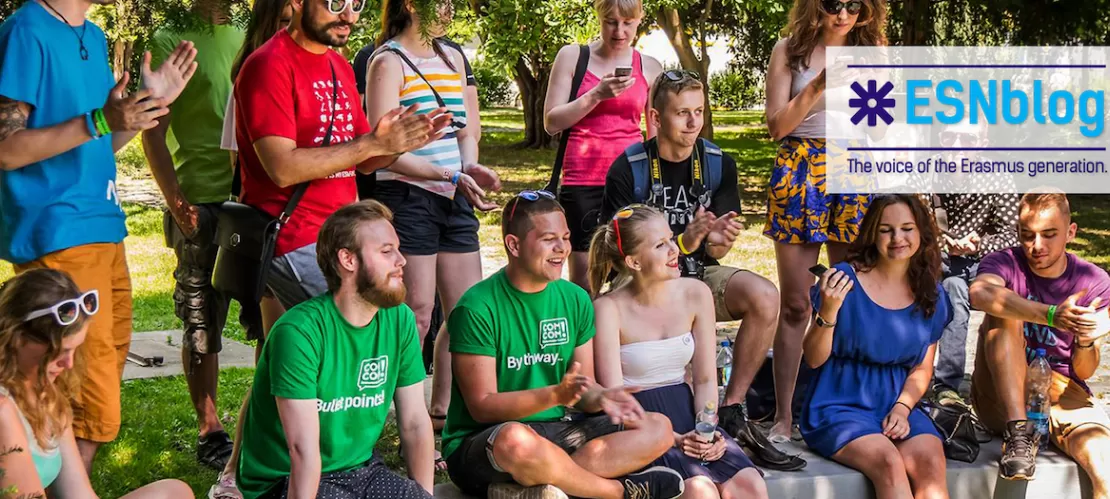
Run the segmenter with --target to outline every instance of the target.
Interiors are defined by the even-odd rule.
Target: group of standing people
[[[917,405],[930,391],[939,402],[959,404],[969,308],[987,311],[973,377],[972,402],[988,427],[1004,435],[1003,478],[1033,478],[1038,443],[1023,408],[1024,349],[1046,348],[1053,371],[1051,439],[1090,474],[1096,498],[1108,497],[1104,451],[1110,440],[1110,422],[1084,383],[1098,365],[1101,337],[1109,331],[1110,277],[1064,250],[1076,231],[1064,194],[994,195],[835,195],[824,192],[826,154],[824,48],[885,45],[885,3],[881,0],[796,0],[785,37],[773,50],[767,78],[767,127],[780,144],[768,188],[766,236],[774,241],[780,285],[747,270],[720,265],[742,231],[735,159],[701,136],[706,91],[698,74],[668,70],[632,46],[644,12],[639,0],[596,0],[600,40],[559,50],[548,87],[544,126],[563,137],[550,189],[520,192],[501,208],[501,233],[509,265],[482,281],[475,210],[492,210],[485,192],[501,189],[497,173],[479,163],[480,118],[468,62],[459,47],[442,37],[454,14],[451,2],[442,2],[429,20],[404,0],[384,1],[382,31],[358,76],[338,53],[367,4],[364,0],[256,0],[246,32],[228,24],[233,0],[197,0],[190,30],[156,32],[135,93],[108,71],[106,37],[84,14],[96,0],[30,0],[0,27],[0,253],[18,272],[0,291],[0,445],[20,450],[0,456],[0,486],[67,497],[93,494],[87,477],[99,446],[114,439],[120,425],[120,378],[131,335],[131,296],[113,154],[138,133],[168,208],[163,228],[176,256],[174,308],[186,327],[182,353],[190,395],[198,417],[197,460],[222,471],[209,497],[428,497],[438,467],[468,494],[510,497],[563,493],[580,497],[767,497],[760,468],[795,472],[807,463],[775,448],[796,431],[816,453],[860,470],[874,483],[879,497],[947,497],[944,452],[937,430]],[[262,302],[243,304],[240,320],[259,345],[254,387],[242,406],[234,439],[217,418],[218,355],[230,300],[211,286],[222,204],[232,192],[243,203],[276,217],[294,200],[294,211],[280,228]],[[736,360],[719,408],[720,431],[707,436],[695,430],[695,413],[717,408],[716,322],[742,320],[733,351]],[[773,345],[776,417],[769,435],[748,418],[743,399]],[[394,475],[373,452],[393,402],[410,479]],[[424,406],[422,356],[437,300],[446,320],[435,338],[432,406]],[[133,497],[186,497],[187,487],[172,479],[140,488]],[[986,138],[984,130],[950,127],[939,138],[971,146]],[[801,360],[815,370],[797,409],[792,405]],[[825,245],[831,266],[814,284],[810,272]],[[443,431],[442,457],[435,450],[433,431]]]

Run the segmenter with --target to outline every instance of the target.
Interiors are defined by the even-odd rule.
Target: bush
[[[481,58],[475,58],[471,62],[478,89],[480,108],[514,106],[516,97],[512,78],[503,69],[487,63]]]
[[[750,108],[763,103],[764,98],[763,77],[754,72],[731,68],[710,75],[710,101],[714,109],[735,110]]]
[[[117,172],[121,177],[132,178],[142,178],[150,176],[150,173],[143,150],[141,140],[141,135],[138,135],[116,153],[117,167]]]

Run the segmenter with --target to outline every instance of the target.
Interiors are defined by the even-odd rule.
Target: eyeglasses
[[[847,10],[849,15],[857,15],[861,10],[864,3],[860,0],[851,0],[846,2],[842,2],[838,0],[822,0],[821,4],[822,8],[827,14],[835,16],[839,14],[843,10]]]
[[[340,15],[349,9],[356,14],[360,13],[366,7],[366,0],[327,0],[327,5],[329,12],[335,15]]]
[[[24,323],[44,316],[53,315],[56,322],[62,326],[67,326],[76,322],[79,316],[80,311],[84,311],[87,316],[91,316],[97,313],[99,306],[99,298],[97,290],[91,290],[77,298],[62,301],[48,308],[33,311],[24,318]]]
[[[663,74],[669,81],[677,83],[689,78],[700,80],[700,76],[697,72],[685,70],[670,70],[663,73]]]
[[[521,199],[523,199],[529,202],[536,202],[541,198],[545,198],[551,200],[555,200],[556,196],[551,192],[544,190],[526,190],[521,192],[516,196],[514,198],[513,203],[514,203],[509,215],[508,222],[512,221],[516,209]]]
[[[979,135],[975,133],[968,133],[948,131],[945,131],[940,134],[940,141],[943,146],[948,147],[955,145],[958,140],[961,145],[966,146],[977,146],[980,141]]]

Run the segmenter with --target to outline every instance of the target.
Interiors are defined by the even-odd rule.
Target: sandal
[[[233,451],[233,443],[229,435],[226,431],[218,430],[199,438],[196,448],[196,456],[199,463],[218,471],[223,471]]]

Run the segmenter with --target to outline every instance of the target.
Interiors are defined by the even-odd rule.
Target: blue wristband
[[[99,139],[101,136],[98,131],[93,117],[93,112],[92,111],[85,113],[85,118],[87,130],[93,140]]]
[[[462,173],[461,171],[457,171],[452,175],[451,180],[452,185],[453,185],[457,186],[459,178],[460,178]]]

